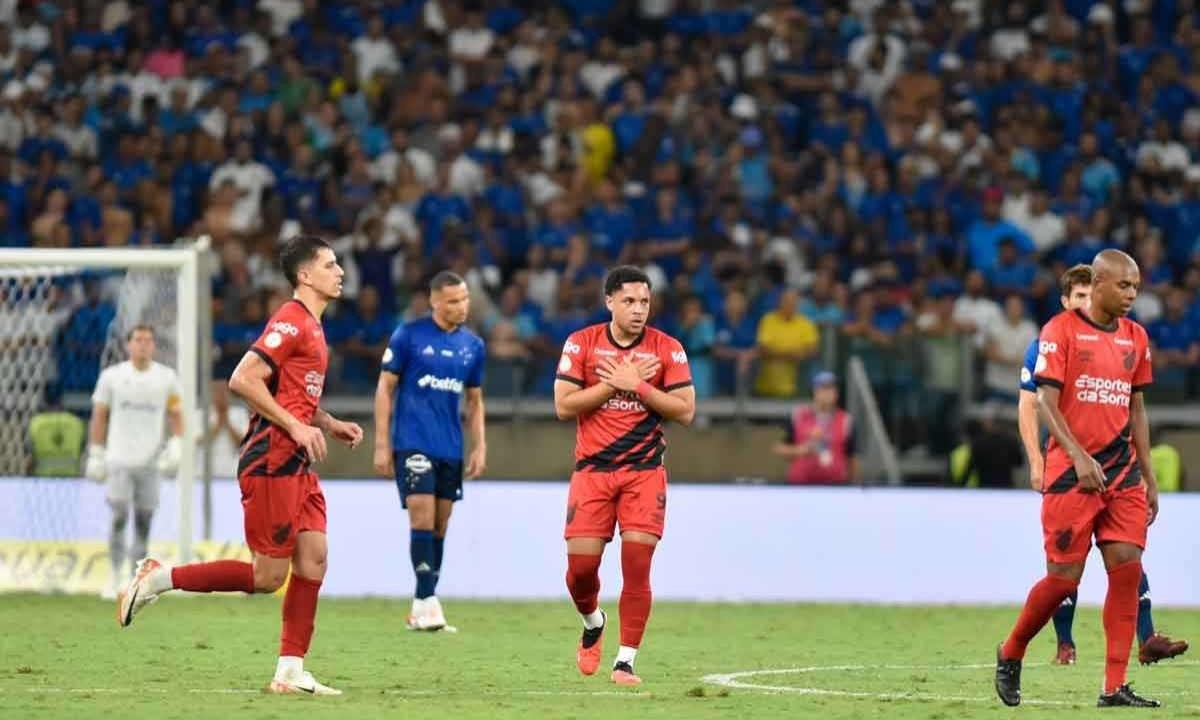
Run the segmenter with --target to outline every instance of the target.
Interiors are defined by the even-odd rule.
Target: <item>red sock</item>
[[[320,580],[309,579],[293,573],[289,580],[282,607],[282,615],[283,619],[280,646],[280,656],[304,657],[308,651],[314,630],[319,592],[322,584]]]
[[[1078,585],[1078,581],[1055,575],[1048,574],[1031,589],[1017,622],[1001,650],[1002,657],[1011,660],[1022,660],[1028,644],[1052,617],[1054,613],[1064,599],[1074,592]],[[1135,582],[1135,611],[1136,609],[1136,580]]]
[[[648,544],[622,541],[622,562],[623,584],[619,602],[620,620],[620,645],[634,648],[639,648],[652,606],[652,594],[650,582],[650,569],[655,546]]]
[[[174,567],[171,571],[172,588],[197,592],[211,592],[236,591],[251,593],[255,592],[253,565],[247,562],[232,560],[220,560],[204,563],[198,563]]]
[[[568,568],[566,576],[566,582],[568,590],[580,614],[589,614],[597,610],[600,585],[599,570],[601,562],[601,555],[568,554]]]
[[[1108,571],[1108,587],[1102,615],[1106,639],[1105,694],[1111,693],[1126,683],[1126,674],[1133,638],[1135,633],[1139,599],[1138,590],[1142,574],[1142,565],[1139,560],[1122,564]]]

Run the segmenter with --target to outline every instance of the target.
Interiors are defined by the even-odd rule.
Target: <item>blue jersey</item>
[[[392,416],[392,441],[395,452],[418,451],[434,459],[461,461],[464,453],[460,415],[460,399],[466,388],[481,387],[485,354],[484,341],[464,326],[448,332],[436,325],[432,318],[423,318],[400,326],[394,331],[382,359],[382,370],[399,376]]]
[[[1035,366],[1038,357],[1039,343],[1039,338],[1035,337],[1028,347],[1024,356],[1023,364],[1020,372],[1019,387],[1020,390],[1036,393],[1037,389],[1034,378],[1035,372]]]

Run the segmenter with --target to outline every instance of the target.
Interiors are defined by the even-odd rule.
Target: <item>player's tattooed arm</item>
[[[1132,438],[1142,476],[1146,485],[1148,512],[1147,524],[1152,524],[1156,518],[1159,509],[1158,498],[1159,493],[1157,483],[1152,464],[1149,460],[1150,455],[1149,424],[1143,392],[1134,392],[1131,399],[1130,412],[1130,417],[1132,428]]]
[[[1102,467],[1090,454],[1086,452],[1075,438],[1059,408],[1060,389],[1049,385],[1040,385],[1037,394],[1040,418],[1057,441],[1067,452],[1073,462],[1080,487],[1084,492],[1096,492],[1104,489],[1105,477]]]

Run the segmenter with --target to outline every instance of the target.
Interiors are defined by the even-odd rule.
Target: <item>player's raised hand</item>
[[[311,462],[321,462],[326,458],[327,448],[324,433],[319,429],[310,425],[298,424],[291,434],[292,438],[301,448],[305,450]]]
[[[1078,478],[1081,491],[1086,492],[1102,492],[1105,488],[1106,478],[1102,467],[1091,455],[1085,455],[1074,460],[1074,468]]]
[[[329,432],[336,439],[347,444],[350,448],[354,448],[362,441],[364,434],[362,429],[357,423],[342,421],[333,422],[329,427]]]
[[[391,479],[395,477],[394,468],[394,457],[391,448],[377,443],[373,455],[373,467],[376,473],[381,477]]]
[[[661,366],[661,362],[657,355],[636,360],[633,364],[639,369],[639,375],[641,379],[648,382],[654,379],[658,372]]]
[[[627,356],[626,357],[619,361],[606,357],[599,365],[596,371],[601,380],[617,390],[635,393],[642,380],[639,369]]]
[[[475,446],[468,455],[465,476],[468,479],[476,479],[481,475],[486,467],[486,446]]]

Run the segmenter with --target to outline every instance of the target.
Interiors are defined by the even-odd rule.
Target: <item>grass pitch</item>
[[[130,629],[117,628],[113,603],[77,596],[1,595],[0,600],[0,718],[187,717],[317,718],[428,717],[465,718],[864,718],[998,718],[1012,715],[994,696],[991,683],[995,647],[1016,617],[1017,608],[693,604],[656,604],[636,667],[646,684],[634,690],[612,686],[606,672],[617,647],[616,602],[604,603],[614,623],[605,637],[605,664],[597,677],[580,677],[573,664],[580,625],[570,603],[443,602],[459,634],[405,632],[406,600],[323,600],[307,669],[347,694],[339,698],[279,697],[261,693],[275,666],[280,598],[271,597],[167,597],[144,611]],[[1056,668],[1045,664],[1054,652],[1050,627],[1031,646],[1025,673],[1023,715],[1049,718],[1110,716],[1094,707],[1102,675],[1103,642],[1098,608],[1083,607],[1076,618],[1080,665]],[[1200,717],[1200,653],[1155,665],[1130,669],[1137,691],[1162,700],[1169,717]],[[1159,630],[1192,640],[1200,639],[1200,611],[1157,610]]]

